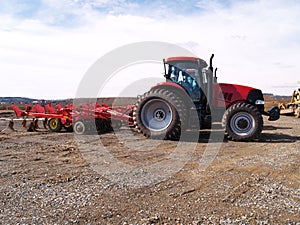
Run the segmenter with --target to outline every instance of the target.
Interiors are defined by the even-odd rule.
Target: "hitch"
[[[280,117],[280,111],[279,107],[275,106],[271,107],[268,111],[269,112],[264,112],[264,115],[269,116],[268,120],[271,121],[275,121],[279,119]]]

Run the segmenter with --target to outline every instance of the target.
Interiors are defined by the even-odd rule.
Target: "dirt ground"
[[[0,224],[178,224],[300,224],[300,120],[292,117],[283,117],[274,123],[266,121],[260,140],[252,142],[235,142],[224,140],[213,140],[210,144],[215,147],[215,151],[208,151],[208,144],[211,133],[204,131],[200,133],[199,142],[193,143],[187,141],[180,144],[173,141],[148,140],[127,128],[121,129],[117,134],[87,135],[79,137],[67,132],[51,133],[42,129],[38,132],[14,131],[6,130],[0,134],[0,196],[1,200],[0,211]],[[204,170],[199,161],[208,155]],[[180,150],[188,149],[193,144],[193,149],[186,154]]]

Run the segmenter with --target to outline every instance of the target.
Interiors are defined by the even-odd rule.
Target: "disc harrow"
[[[134,105],[113,107],[105,105],[86,103],[80,105],[80,106],[69,104],[63,106],[59,104],[53,106],[49,103],[43,106],[39,104],[32,105],[25,105],[25,110],[22,110],[17,106],[13,104],[12,107],[18,119],[10,119],[10,128],[15,131],[13,127],[13,120],[18,120],[22,119],[22,125],[27,128],[27,131],[35,131],[40,129],[38,122],[39,120],[43,120],[43,127],[53,132],[59,132],[63,129],[69,132],[73,131],[78,134],[83,134],[95,130],[100,134],[112,131],[112,130],[120,128],[124,124],[128,124],[129,126],[133,126],[133,118],[132,116]],[[27,126],[28,120],[31,123]]]

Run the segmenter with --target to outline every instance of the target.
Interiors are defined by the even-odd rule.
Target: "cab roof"
[[[165,63],[179,62],[190,61],[195,62],[199,61],[201,66],[203,67],[203,68],[207,66],[207,63],[203,60],[199,58],[195,57],[185,56],[179,56],[175,57],[170,57],[166,59],[165,58]]]
[[[170,57],[165,60],[166,63],[176,61],[197,61],[200,59],[196,57],[183,56],[179,56],[177,57]]]

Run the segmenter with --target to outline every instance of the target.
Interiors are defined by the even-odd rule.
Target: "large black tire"
[[[255,106],[245,103],[237,103],[228,108],[224,115],[222,120],[222,124],[225,129],[225,133],[229,139],[236,141],[250,141],[256,138],[258,138],[262,131],[263,127],[263,119],[261,114]]]
[[[147,92],[139,98],[135,106],[135,109],[133,115],[134,123],[144,136],[152,138],[168,139],[173,140],[178,140],[180,137],[182,129],[186,122],[188,109],[186,108],[184,103],[181,98],[174,93],[168,90],[164,89],[154,89]]]
[[[57,132],[61,131],[61,130],[63,126],[60,120],[61,119],[55,118],[50,118],[48,121],[48,129],[53,132]]]

